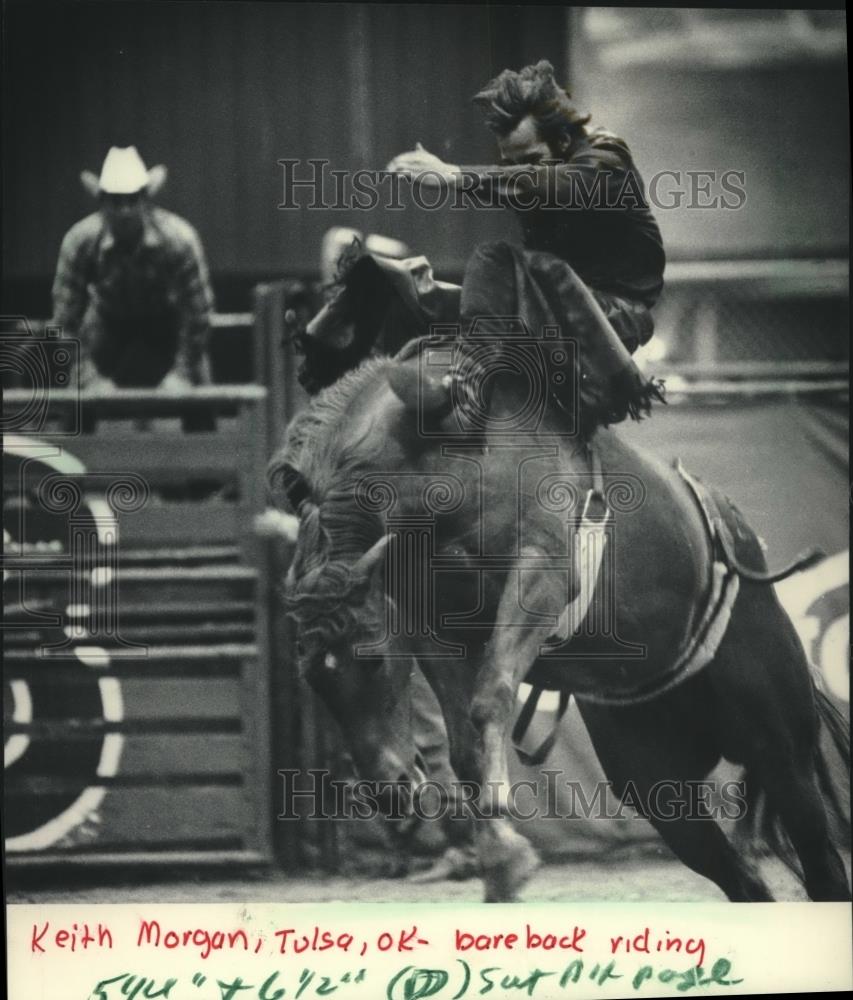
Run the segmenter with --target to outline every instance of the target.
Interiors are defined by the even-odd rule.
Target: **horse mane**
[[[356,485],[380,453],[385,436],[372,434],[372,423],[359,436],[347,435],[345,424],[355,402],[362,399],[366,388],[377,383],[391,364],[390,358],[374,358],[366,361],[313,398],[305,410],[295,416],[286,430],[284,444],[269,463],[267,472],[272,494],[278,504],[292,511],[286,482],[295,474],[305,483],[306,499],[300,511],[300,530],[286,589],[285,604],[307,633],[316,632],[331,641],[351,632],[357,622],[353,605],[364,599],[365,581],[352,577],[351,564],[379,538],[383,525],[378,515],[357,504]]]
[[[341,422],[347,415],[352,404],[367,386],[375,382],[392,364],[390,357],[370,358],[311,399],[307,407],[291,420],[286,430],[283,445],[270,461],[267,473],[274,499],[286,508],[290,509],[288,497],[281,493],[281,477],[286,466],[298,470],[310,486],[312,500],[318,504],[336,492],[341,482],[356,472],[366,469],[378,450],[369,446],[369,432],[354,440],[341,432]]]

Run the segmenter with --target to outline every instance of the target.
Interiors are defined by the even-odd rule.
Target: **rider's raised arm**
[[[642,183],[629,157],[617,149],[588,147],[580,151],[567,162],[547,161],[538,163],[489,166],[459,166],[456,186],[480,192],[496,203],[523,209],[546,207],[559,208],[592,209],[625,207],[626,198],[640,204],[644,202]]]

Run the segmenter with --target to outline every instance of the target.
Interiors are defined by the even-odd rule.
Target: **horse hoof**
[[[476,877],[479,873],[479,865],[475,854],[470,850],[450,847],[433,865],[426,870],[409,875],[408,881],[413,884],[426,884],[444,880],[463,881]]]
[[[518,900],[518,892],[529,880],[541,863],[536,852],[528,842],[522,841],[511,857],[501,864],[488,867],[484,870],[485,893],[484,902],[512,902]]]

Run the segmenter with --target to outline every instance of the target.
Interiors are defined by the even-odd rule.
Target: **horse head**
[[[411,685],[417,641],[395,629],[398,610],[391,596],[394,578],[405,569],[401,547],[363,495],[365,473],[389,473],[389,480],[419,454],[431,463],[436,442],[418,435],[417,408],[435,425],[451,415],[455,402],[447,370],[424,376],[417,356],[398,360],[370,361],[316,397],[290,424],[284,448],[270,463],[268,475],[276,503],[299,518],[295,552],[285,582],[285,605],[296,626],[299,672],[322,700],[338,723],[361,778],[391,783],[418,781],[423,777],[412,730]],[[400,797],[389,794],[382,804],[388,809],[401,810]],[[403,477],[399,500],[408,509],[408,479]]]
[[[395,655],[395,650],[385,643],[386,625],[394,611],[385,590],[385,559],[391,536],[384,535],[352,566],[327,558],[302,576],[290,577],[287,604],[297,623],[299,671],[329,709],[340,728],[361,778],[382,783],[384,791],[377,797],[384,811],[395,816],[405,814],[411,801],[410,789],[425,778],[418,756],[411,727],[410,679],[413,662],[410,657]],[[316,535],[316,507],[304,519],[306,544]]]
[[[413,786],[425,778],[412,735],[410,685],[413,661],[386,644],[387,624],[393,614],[393,603],[385,592],[385,565],[392,536],[384,534],[353,562],[341,557],[336,550],[335,532],[324,525],[324,514],[333,521],[339,514],[333,509],[327,512],[311,498],[309,486],[303,476],[290,474],[291,497],[309,491],[299,506],[299,526],[296,549],[285,583],[285,605],[296,626],[299,673],[323,701],[338,724],[360,777],[382,783],[376,797],[380,807],[390,816],[405,816],[410,812]]]

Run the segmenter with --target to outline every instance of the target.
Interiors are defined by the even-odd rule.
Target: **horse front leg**
[[[542,644],[554,630],[554,624],[542,624],[544,614],[557,618],[565,604],[566,595],[555,576],[538,569],[523,570],[525,558],[543,559],[544,553],[533,547],[523,549],[516,569],[510,573],[500,602],[496,626],[475,681],[470,717],[477,735],[476,748],[477,770],[480,783],[478,814],[484,818],[477,823],[478,847],[485,885],[485,902],[512,901],[538,865],[536,853],[525,837],[518,833],[510,823],[508,745],[508,735],[513,719],[519,685],[537,658]]]
[[[442,712],[451,772],[447,786],[443,789],[447,814],[445,830],[450,846],[463,854],[466,859],[472,860],[476,839],[476,827],[474,811],[470,807],[472,794],[478,787],[475,745],[476,739],[468,709],[472,699],[473,681],[482,655],[469,651],[464,664],[433,660],[427,657],[419,660],[419,664],[435,695]],[[436,776],[430,772],[429,777],[434,780]]]

